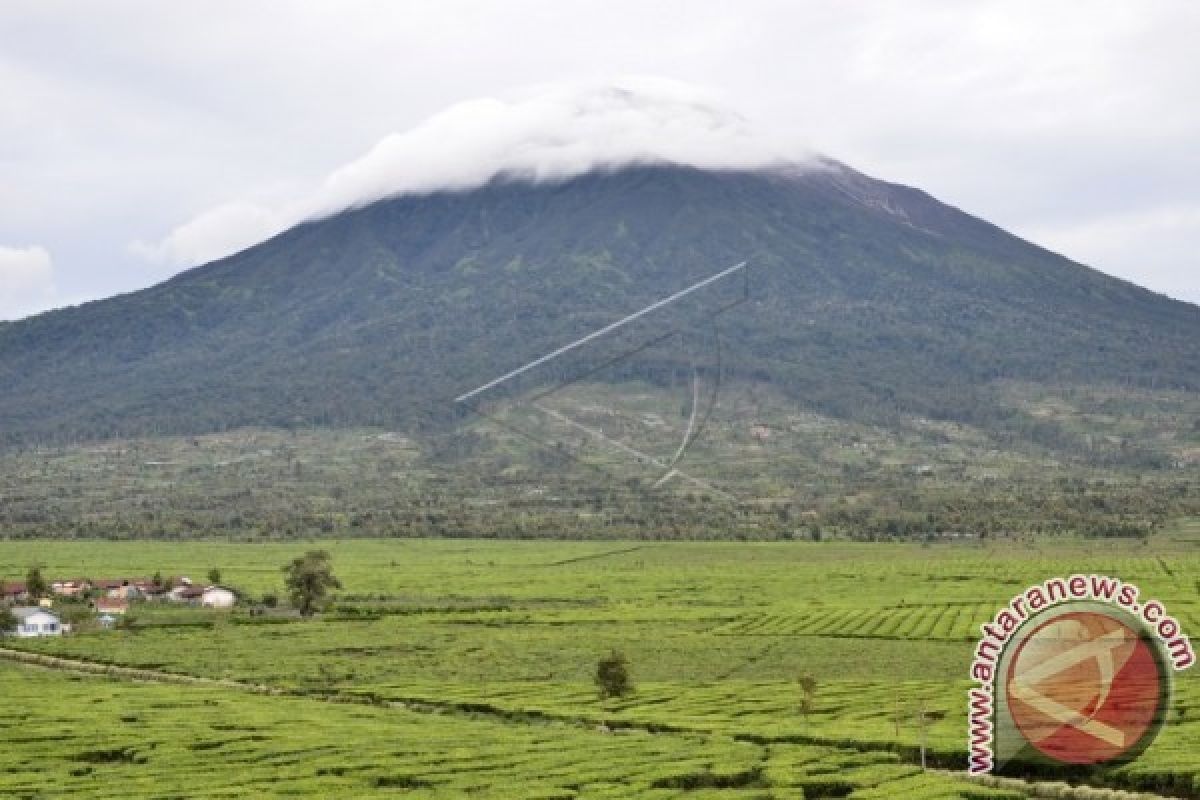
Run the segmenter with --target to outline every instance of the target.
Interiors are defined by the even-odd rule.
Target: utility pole
[[[926,761],[926,719],[926,701],[922,697],[920,705],[919,717],[920,733],[920,754],[922,771],[925,771],[927,766]]]

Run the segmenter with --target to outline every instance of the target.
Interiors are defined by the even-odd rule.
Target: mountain
[[[769,384],[796,404],[836,418],[884,421],[898,414],[963,421],[991,430],[1018,430],[1051,442],[1063,432],[1039,428],[994,397],[998,381],[1101,385],[1189,391],[1200,390],[1200,308],[1158,295],[1046,251],[914,189],[873,179],[833,161],[802,168],[718,172],[678,166],[630,166],[546,184],[500,179],[476,189],[400,196],[305,223],[228,258],[195,268],[145,290],[0,325],[0,444],[20,446],[141,434],[211,432],[246,426],[379,425],[419,432],[455,416],[455,395],[729,266],[747,260],[749,301],[722,316],[726,380]],[[681,365],[665,355],[626,378],[668,383]]]

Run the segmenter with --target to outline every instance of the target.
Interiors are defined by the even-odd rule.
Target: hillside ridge
[[[786,390],[798,405],[838,416],[876,419],[897,411],[988,424],[987,384],[1002,379],[1095,383],[1193,391],[1200,388],[1200,310],[1056,256],[910,187],[878,181],[832,161],[815,168],[785,171],[713,171],[662,165],[627,167],[540,185],[501,179],[478,189],[400,196],[302,224],[233,256],[186,271],[148,289],[0,325],[0,444],[21,445],[131,435],[217,431],[245,425],[426,425],[444,413],[439,404],[480,375],[547,351],[741,259],[753,263],[751,306],[727,319],[731,377],[765,380]],[[638,377],[660,382],[671,366],[660,362]]]

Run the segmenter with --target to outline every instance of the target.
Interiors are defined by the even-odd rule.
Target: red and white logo
[[[1052,764],[1069,769],[1129,761],[1144,751],[1162,729],[1168,716],[1173,674],[1193,666],[1197,657],[1189,639],[1159,599],[1143,600],[1137,586],[1109,576],[1079,574],[1048,579],[1017,594],[984,625],[971,665],[971,678],[978,684],[968,690],[968,770],[973,776],[1005,770],[1017,775],[1030,766]]]
[[[1042,754],[1064,764],[1093,764],[1117,760],[1137,747],[1165,714],[1167,675],[1146,638],[1112,615],[1096,611],[1069,611],[1038,625],[1019,645],[1003,679],[1010,714],[1022,737]]]

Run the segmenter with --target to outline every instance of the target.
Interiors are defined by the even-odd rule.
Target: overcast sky
[[[1200,301],[1200,3],[1187,0],[812,2],[453,2],[68,2],[4,0],[0,13],[0,319],[149,286],[186,267],[252,242],[304,215],[395,189],[471,183],[482,164],[508,162],[560,172],[640,148],[707,161],[820,151],[880,178],[908,184],[1091,266],[1193,303]],[[633,74],[650,104],[624,108],[599,88]]]

